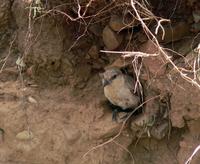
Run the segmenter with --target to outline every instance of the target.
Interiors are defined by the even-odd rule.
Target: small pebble
[[[33,135],[31,131],[23,130],[25,131],[19,132],[16,136],[16,138],[20,140],[29,140],[33,138]]]

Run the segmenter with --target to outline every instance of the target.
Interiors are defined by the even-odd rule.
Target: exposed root
[[[4,59],[0,61],[0,63],[3,62],[2,66],[0,70],[0,73],[2,73],[6,65],[8,58],[10,57],[13,46],[14,43],[16,39],[16,34],[15,34],[13,39],[10,44],[9,50],[7,55]]]
[[[195,149],[192,154],[185,163],[186,164],[190,164],[191,163],[193,158],[197,153],[200,149],[200,145],[198,145]]]

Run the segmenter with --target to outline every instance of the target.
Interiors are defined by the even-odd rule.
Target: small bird
[[[102,78],[102,82],[104,89],[104,93],[105,97],[109,100],[109,102],[113,105],[117,107],[113,110],[113,119],[116,120],[117,113],[120,112],[130,112],[134,110],[134,108],[138,106],[140,102],[140,97],[135,94],[134,93],[135,82],[133,78],[130,76],[126,74],[122,73],[122,72],[120,69],[116,68],[111,68],[100,74],[101,80]]]

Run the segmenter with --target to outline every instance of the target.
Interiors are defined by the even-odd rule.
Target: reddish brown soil
[[[159,98],[146,103],[145,108],[146,113],[132,118],[126,124],[118,137],[104,145],[97,147],[119,134],[122,123],[112,122],[112,114],[103,94],[103,90],[98,73],[109,67],[116,66],[121,67],[124,63],[120,62],[119,57],[114,55],[99,53],[99,50],[105,48],[102,38],[102,30],[108,23],[111,14],[121,13],[123,1],[116,1],[121,5],[102,15],[96,18],[84,37],[74,44],[78,36],[84,31],[81,22],[72,22],[62,16],[52,13],[39,19],[30,19],[29,14],[30,1],[12,0],[0,0],[0,68],[4,67],[0,72],[0,164],[134,164],[182,164],[187,160],[199,143],[200,139],[200,99],[199,90],[180,77],[160,56],[156,58],[146,58],[141,73],[141,79],[144,89],[145,100],[159,95]],[[160,140],[148,135],[153,126],[140,128],[140,134],[133,125],[141,115],[161,111],[165,109],[154,126],[158,126],[164,120],[170,125],[166,136]],[[188,34],[189,24],[186,20],[184,25],[181,21],[182,29],[173,36],[180,42],[173,47],[185,56],[189,56],[192,51],[188,51],[193,40],[193,34],[185,39],[183,35]],[[122,32],[124,39],[119,49],[127,48],[131,50],[135,48],[147,53],[156,53],[157,49],[140,33],[135,36],[140,38],[134,41],[134,48],[127,45],[130,34]],[[182,15],[187,3],[192,4],[184,16],[188,16],[193,6],[193,1],[189,1],[181,4],[177,10],[176,17]],[[76,3],[72,3],[66,8],[59,9],[75,16]],[[109,2],[99,2],[89,9],[87,13],[91,14]],[[16,64],[17,59],[22,56],[26,66],[21,71]],[[49,9],[66,1],[49,1],[47,8]],[[161,5],[157,13],[164,17],[171,11],[161,12],[165,5]],[[199,153],[193,159],[192,164],[200,164]],[[167,40],[163,41],[167,43],[172,40],[170,31]],[[177,63],[181,65],[185,62],[180,59]],[[166,7],[170,6],[174,3],[170,0]],[[127,70],[133,72],[131,65]],[[144,44],[138,47],[138,41]]]

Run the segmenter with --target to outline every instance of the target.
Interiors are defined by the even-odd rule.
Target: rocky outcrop
[[[124,36],[116,33],[111,29],[110,28],[109,26],[106,26],[103,31],[102,36],[103,40],[105,45],[108,50],[116,50],[114,49],[118,48],[122,41],[123,37]]]

